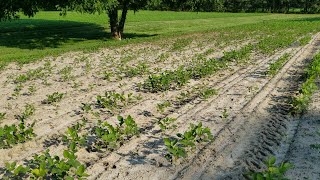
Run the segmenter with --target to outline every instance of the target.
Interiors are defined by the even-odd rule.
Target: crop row
[[[298,94],[292,98],[292,103],[291,101],[292,106],[292,110],[293,114],[300,114],[306,111],[307,108],[309,104],[312,99],[312,96],[315,91],[318,90],[318,86],[317,86],[316,82],[319,77],[320,73],[320,54],[316,54],[318,55],[315,55],[311,63],[307,69],[305,71],[305,81],[301,86],[301,88]]]
[[[142,85],[143,90],[150,92],[166,91],[171,89],[175,86],[179,87],[183,86],[188,83],[190,79],[199,79],[213,74],[219,70],[227,67],[229,62],[234,61],[240,61],[244,59],[248,58],[253,48],[253,45],[248,45],[236,51],[225,52],[224,56],[220,59],[200,59],[195,62],[192,66],[185,68],[181,65],[178,69],[171,71],[166,71],[158,75],[150,75],[144,82],[140,87],[140,89]]]

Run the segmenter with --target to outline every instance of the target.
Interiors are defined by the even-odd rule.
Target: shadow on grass
[[[70,43],[73,44],[82,41],[92,40],[107,41],[112,40],[109,32],[102,26],[97,24],[81,22],[69,21],[47,20],[23,19],[7,22],[0,22],[0,46],[16,48],[25,49],[38,49],[53,48],[57,48],[66,43]],[[132,34],[125,34],[126,38],[140,38],[154,36],[156,35],[138,34]]]

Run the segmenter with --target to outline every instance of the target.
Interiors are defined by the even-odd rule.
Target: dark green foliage
[[[269,1],[261,0],[178,0],[149,0],[147,7],[148,9],[157,10],[165,10],[188,11],[207,11],[230,12],[262,12],[285,13],[295,12],[304,13],[318,13],[320,9],[318,5],[320,1],[316,0],[267,0]]]
[[[49,95],[47,95],[47,99],[43,101],[45,102],[43,103],[49,104],[53,104],[61,101],[64,95],[63,93],[54,92],[53,94]]]
[[[5,125],[4,127],[0,127],[0,148],[8,148],[12,147],[12,145],[20,143],[23,143],[33,138],[35,135],[33,131],[33,128],[35,124],[35,121],[31,124],[27,124],[26,121],[31,115],[33,115],[35,110],[33,106],[29,104],[27,104],[24,111],[21,115],[17,115],[16,117],[19,122],[18,126],[14,124],[12,125]]]
[[[167,117],[162,119],[161,118],[158,122],[158,126],[159,125],[162,131],[164,131],[168,129],[172,129],[176,127],[176,125],[173,125],[171,126],[169,125],[175,121],[177,120],[175,118],[171,118]]]
[[[27,142],[25,141],[32,139],[35,135],[33,131],[33,125],[34,127],[35,123],[28,125],[24,122],[24,119],[21,119],[19,125],[9,125],[11,126],[5,125],[4,127],[0,127],[0,148],[9,148],[13,145],[15,144]]]
[[[17,13],[21,11],[26,15],[30,17],[37,13],[41,8],[44,9],[56,7],[58,11],[61,10],[60,15],[66,15],[68,10],[73,10],[78,11],[84,13],[104,13],[108,14],[110,26],[111,34],[113,38],[121,39],[124,29],[127,13],[129,9],[136,11],[146,5],[147,0],[52,0],[48,1],[38,0],[25,0],[21,1],[17,0],[11,1],[0,1],[0,20],[6,20],[15,19],[19,17]],[[118,11],[120,9],[122,10],[121,17],[118,16]]]
[[[82,146],[85,145],[87,137],[85,136],[81,136],[79,133],[84,126],[86,122],[85,118],[82,123],[77,122],[77,124],[73,126],[68,128],[66,133],[62,138],[65,143],[70,144],[74,143],[74,144]]]
[[[168,153],[164,156],[170,161],[172,161],[179,158],[183,157],[183,158],[187,156],[187,153],[188,149],[192,149],[190,150],[196,149],[198,144],[202,142],[208,142],[213,140],[213,137],[209,128],[206,128],[202,127],[202,123],[197,124],[199,125],[191,124],[189,129],[183,133],[178,133],[176,139],[164,138],[164,143],[168,151]]]
[[[306,71],[306,79],[304,83],[303,83],[301,87],[300,92],[298,95],[294,96],[291,102],[292,108],[292,113],[295,114],[300,114],[306,111],[307,108],[311,100],[313,94],[318,88],[316,81],[319,77],[320,73],[320,54],[317,54],[313,59],[313,60],[309,67]]]
[[[106,108],[112,111],[114,110],[121,109],[121,108],[126,106],[131,103],[132,103],[133,99],[133,95],[134,94],[130,93],[126,95],[122,92],[123,93],[119,93],[112,91],[107,91],[104,96],[99,95],[96,99],[97,99],[97,105],[102,108]]]
[[[28,161],[26,166],[16,166],[16,162],[10,163],[6,163],[6,167],[4,177],[4,179],[19,179],[23,178],[40,179],[61,179],[59,180],[65,179],[69,180],[78,179],[82,179],[89,175],[85,173],[86,166],[82,164],[77,160],[77,156],[75,155],[76,151],[76,144],[70,144],[68,149],[64,150],[63,155],[63,159],[58,156],[51,156],[48,149],[41,155],[37,155],[39,154],[34,155],[32,159]]]
[[[275,165],[276,161],[276,157],[272,157],[265,162],[265,164],[267,167],[267,169],[261,172],[251,172],[246,175],[249,179],[254,180],[286,180],[288,179],[284,176],[285,172],[294,167],[293,166],[293,165],[289,163],[282,163],[278,166]]]
[[[94,133],[97,138],[98,138],[96,143],[95,144],[97,149],[106,148],[112,150],[117,147],[117,146],[126,139],[132,138],[131,137],[139,134],[139,129],[136,123],[130,115],[125,118],[121,116],[118,116],[118,125],[113,126],[107,122],[105,122],[99,121],[97,126],[94,129]]]

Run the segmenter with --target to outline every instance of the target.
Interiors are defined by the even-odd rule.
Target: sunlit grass
[[[254,13],[250,14],[238,13],[207,13],[185,12],[138,11],[137,13],[129,12],[127,23],[125,29],[127,39],[122,41],[116,41],[109,38],[108,20],[106,14],[82,14],[73,12],[69,12],[66,17],[59,16],[59,12],[40,12],[34,18],[21,17],[21,19],[9,22],[0,22],[0,65],[12,62],[27,63],[51,55],[55,56],[65,52],[81,50],[90,51],[103,47],[113,47],[129,43],[136,43],[168,38],[188,33],[214,31],[220,30],[223,28],[251,24],[262,23],[272,20],[281,20],[297,18],[320,17],[317,15],[295,15],[273,14],[264,14]]]

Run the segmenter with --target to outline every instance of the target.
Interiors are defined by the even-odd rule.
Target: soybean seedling
[[[118,116],[118,120],[119,124],[114,126],[110,124],[107,122],[98,121],[98,125],[95,129],[95,135],[99,138],[97,142],[96,143],[96,148],[99,149],[104,148],[113,149],[124,140],[124,136],[128,139],[135,135],[137,135],[140,133],[137,125],[133,118],[130,115],[125,118],[121,116]]]
[[[208,88],[205,88],[200,94],[201,98],[205,99],[205,100],[211,97],[212,96],[217,95],[217,90]]]
[[[35,85],[30,85],[28,88],[28,92],[30,95],[34,95],[37,90]]]
[[[224,119],[227,119],[229,116],[229,114],[226,108],[225,108],[223,112],[221,117]]]
[[[64,95],[63,93],[54,92],[53,94],[49,95],[47,95],[47,99],[43,101],[45,104],[53,104],[61,101]]]
[[[68,66],[64,67],[63,69],[61,69],[59,73],[61,74],[61,77],[62,81],[66,82],[67,81],[71,80],[73,78],[72,73],[72,69],[74,69],[70,66]]]
[[[39,155],[37,154],[33,156],[33,158],[25,163],[28,165],[23,165],[17,166],[16,162],[10,163],[6,163],[5,173],[4,178],[7,179],[64,179],[68,180],[76,178],[77,179],[83,179],[89,175],[85,172],[86,166],[78,161],[77,157],[75,153],[77,152],[75,144],[73,142],[68,149],[63,150],[63,159],[58,156],[53,156],[49,154],[48,148],[43,154]]]
[[[171,103],[169,101],[165,101],[165,102],[157,104],[157,111],[161,113],[164,113],[165,109],[171,106]]]
[[[4,120],[6,117],[6,113],[0,113],[0,121]]]
[[[21,91],[22,91],[23,87],[23,86],[20,82],[19,85],[18,83],[14,89],[14,94],[13,92],[12,96],[17,97],[19,96]]]
[[[158,125],[159,125],[162,131],[166,131],[165,130],[174,128],[177,126],[171,126],[169,125],[175,121],[177,120],[175,118],[171,118],[167,117],[163,119],[161,119],[158,121]]]
[[[82,111],[84,111],[86,113],[90,112],[92,109],[90,104],[82,103],[82,108],[81,106]]]
[[[287,179],[285,176],[286,171],[294,167],[291,163],[286,163],[282,162],[281,164],[277,166],[275,165],[276,161],[276,158],[274,157],[270,157],[265,163],[265,164],[267,167],[267,169],[261,172],[251,172],[245,175],[250,179],[253,180],[262,180],[266,179],[270,180],[275,179],[282,180]]]
[[[211,133],[209,128],[204,128],[202,127],[202,123],[197,124],[199,125],[191,124],[189,129],[183,133],[178,133],[177,136],[178,138],[174,139],[164,138],[164,143],[168,151],[168,152],[165,156],[168,160],[172,162],[177,159],[183,157],[183,158],[187,156],[187,150],[191,148],[192,149],[198,148],[197,147],[197,143],[212,141],[213,137]]]

